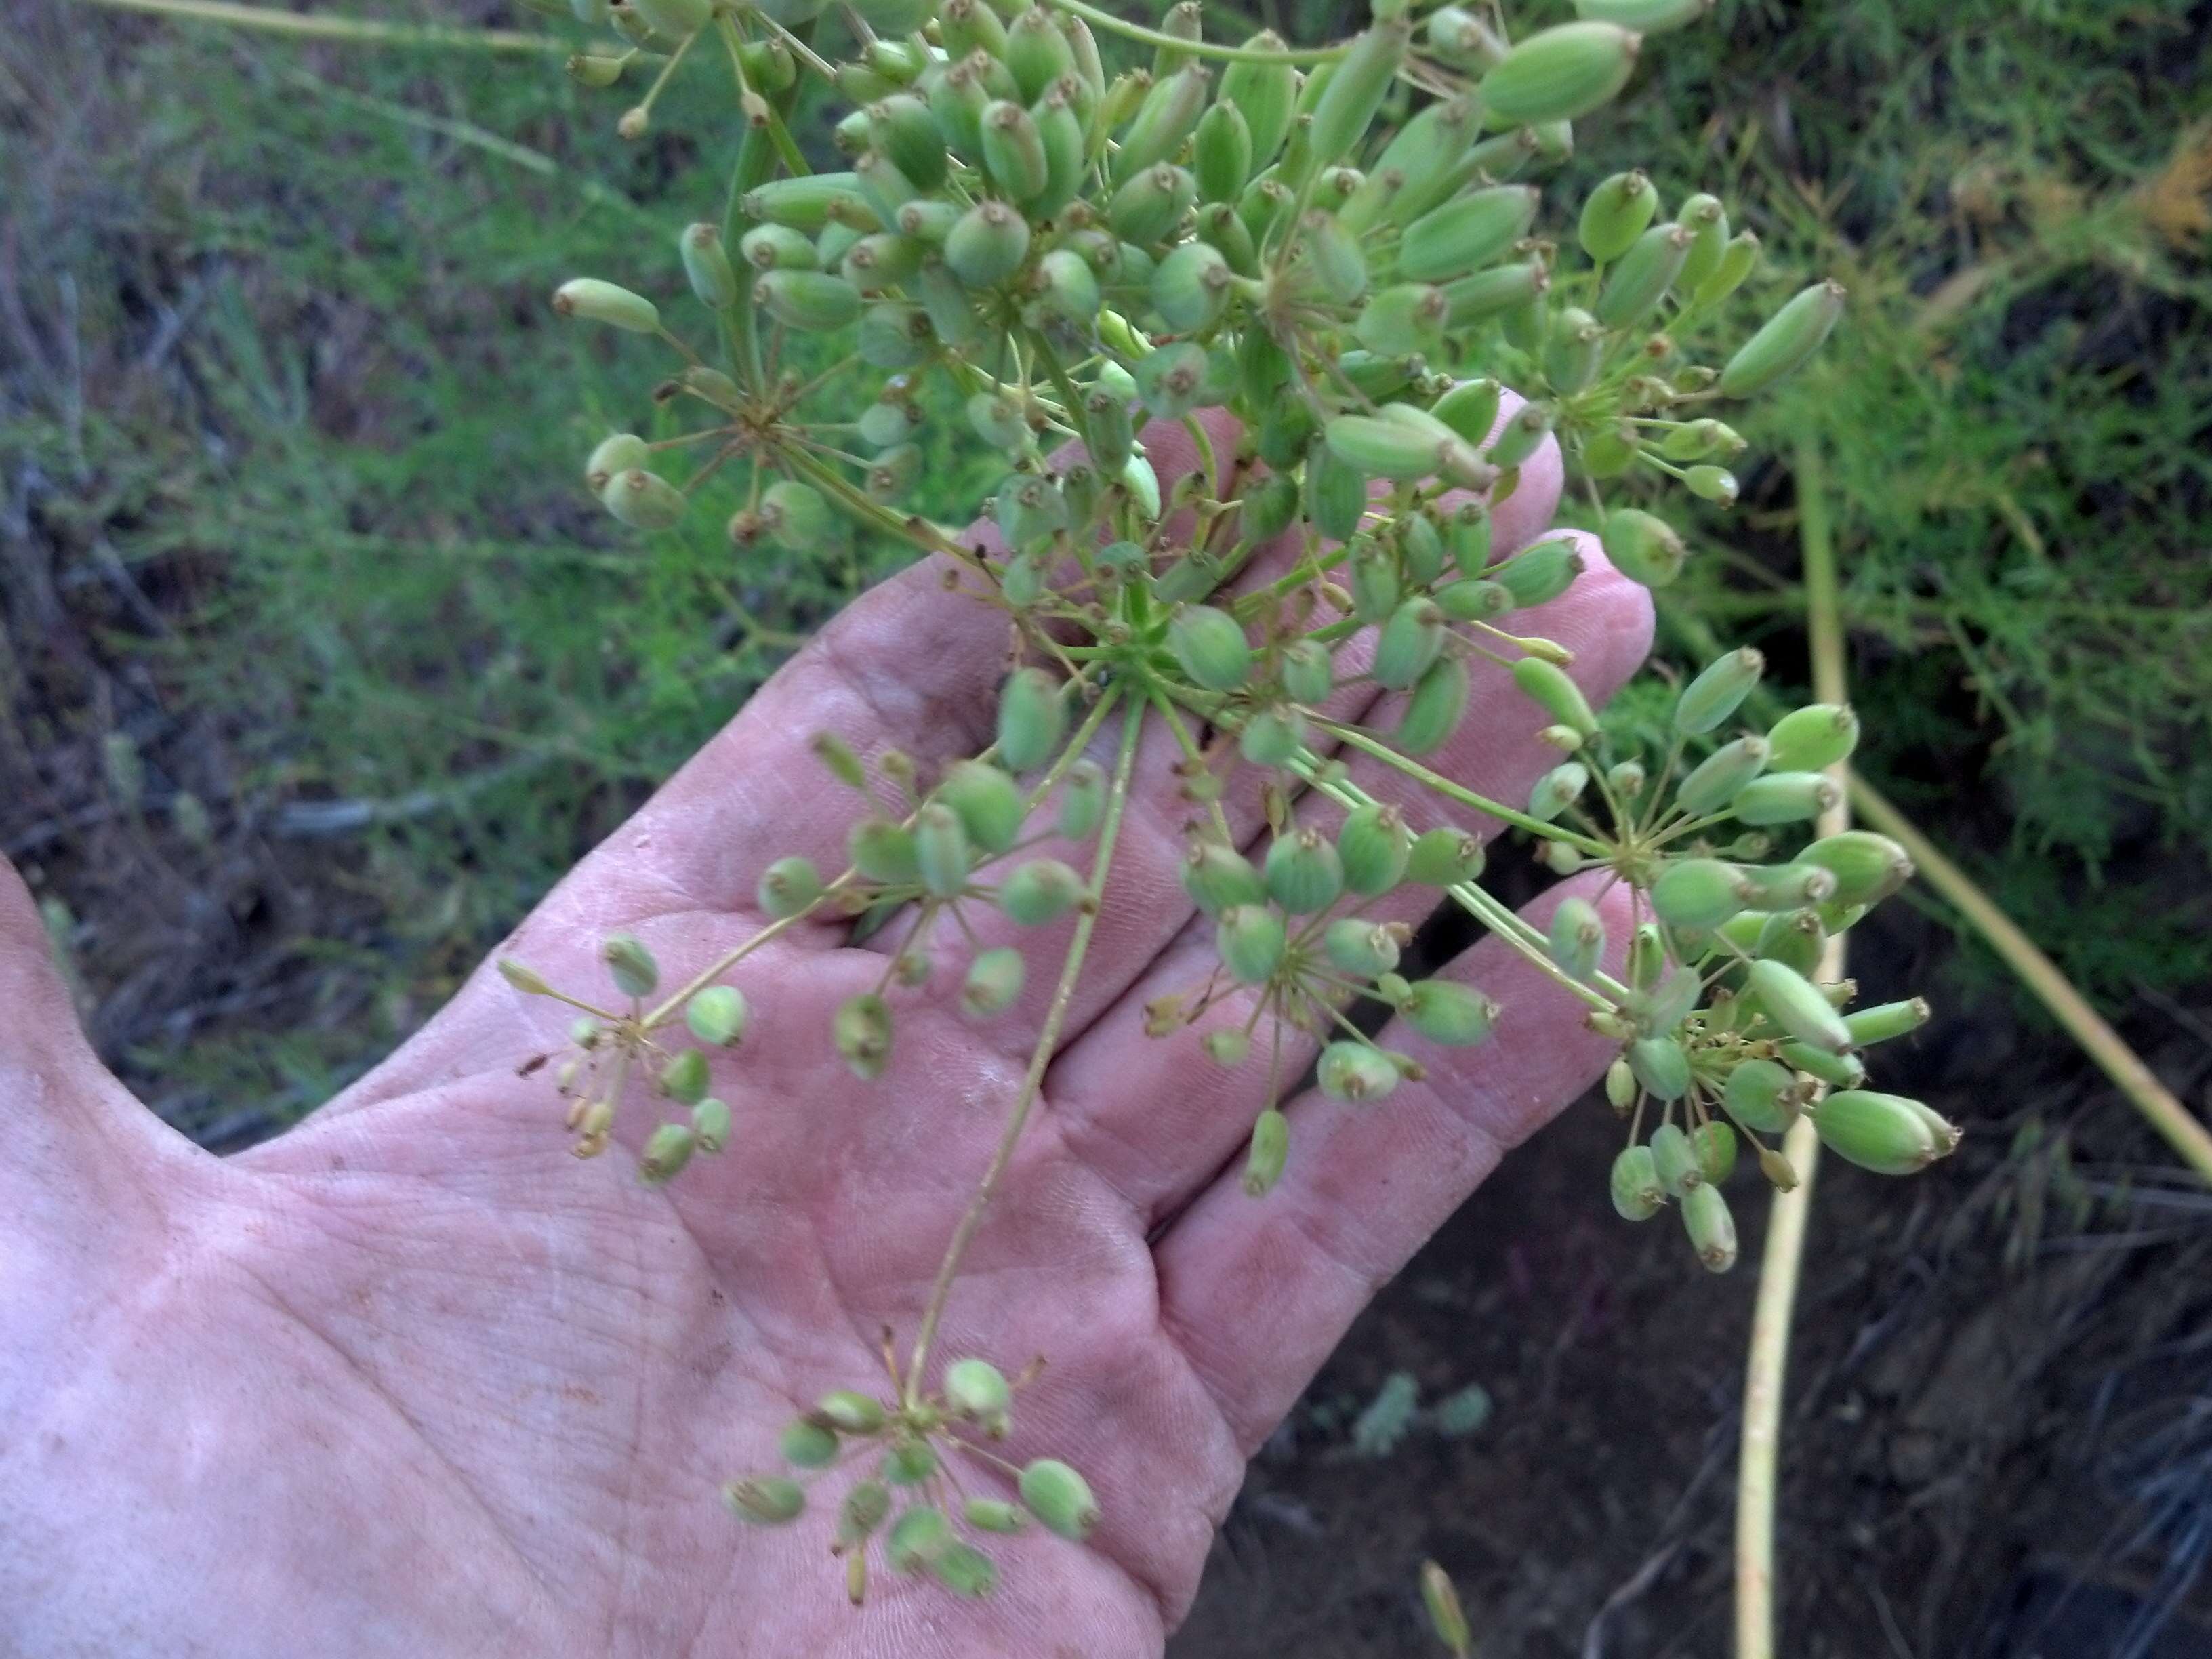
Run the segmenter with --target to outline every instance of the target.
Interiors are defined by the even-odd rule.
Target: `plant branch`
[[[1063,967],[1018,1097],[988,1170],[955,1229],[924,1306],[908,1369],[905,1392],[908,1400],[919,1400],[931,1346],[962,1261],[1005,1173],[1040,1095],[1043,1076],[1054,1054],[1094,931],[1130,785],[1143,724],[1144,708],[1133,702],[1127,708],[1119,751],[1101,824],[1086,906],[1078,918]]]
[[[93,3],[192,21],[207,21],[307,39],[338,40],[360,44],[441,50],[455,47],[505,52],[567,53],[570,45],[557,37],[503,30],[401,24],[279,10],[273,8],[235,3],[229,0],[93,0]]]
[[[1129,21],[1079,0],[1048,0],[1049,4],[1074,15],[1096,26],[1130,40],[1197,57],[1223,61],[1272,64],[1316,64],[1332,61],[1344,55],[1346,46],[1318,48],[1287,48],[1273,51],[1190,40]]]

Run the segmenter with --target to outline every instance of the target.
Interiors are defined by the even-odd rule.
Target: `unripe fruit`
[[[553,295],[552,307],[558,314],[602,323],[629,332],[655,333],[659,326],[657,309],[649,300],[618,285],[592,278],[574,278],[562,284]]]
[[[1494,125],[1534,125],[1575,118],[1598,107],[1617,95],[1634,69],[1641,39],[1639,34],[1611,23],[1593,21],[1559,25],[1524,38],[1483,76],[1480,88],[1486,113]]]
[[[957,813],[939,799],[926,803],[916,814],[913,833],[915,863],[923,887],[933,896],[948,899],[959,896],[966,889],[970,866],[970,852],[965,830]]]
[[[732,1047],[742,1041],[749,1019],[749,1009],[743,994],[732,986],[710,986],[695,994],[685,1006],[687,1026],[701,1042],[717,1047]]]
[[[1837,1055],[1847,1054],[1855,1046],[1851,1034],[1835,1008],[1817,987],[1784,963],[1770,960],[1754,960],[1747,970],[1747,992],[1757,997],[1767,1017],[1789,1035],[1813,1048]]]
[[[806,908],[819,897],[823,888],[818,873],[811,861],[793,854],[774,861],[762,875],[756,896],[762,910],[772,921],[784,920]]]
[[[1771,752],[1764,738],[1747,736],[1721,745],[1690,772],[1677,787],[1676,804],[1684,813],[1698,818],[1727,806],[1746,786],[1765,768]]]
[[[1846,295],[1841,285],[1830,279],[1807,288],[1784,306],[1733,356],[1722,372],[1717,388],[1724,397],[1748,397],[1771,386],[1799,368],[1816,352],[1843,313]]]
[[[1486,854],[1480,841],[1462,830],[1437,827],[1416,836],[1407,859],[1407,878],[1421,884],[1445,887],[1478,879],[1486,864]]]
[[[1250,677],[1252,656],[1241,624],[1229,613],[1209,605],[1198,605],[1183,606],[1170,623],[1168,636],[1169,647],[1181,668],[1194,684],[1211,690],[1227,691],[1240,689]]]
[[[1399,276],[1414,281],[1435,281],[1461,277],[1488,265],[1528,234],[1538,204],[1540,193],[1527,185],[1506,185],[1479,189],[1432,210],[1408,224],[1402,234],[1399,254]]]
[[[1311,914],[1326,908],[1343,891],[1343,871],[1336,848],[1319,830],[1293,827],[1275,837],[1265,860],[1264,878],[1271,897],[1291,915]]]
[[[1316,1083],[1323,1093],[1332,1098],[1353,1103],[1379,1100],[1393,1091],[1401,1079],[1400,1069],[1390,1059],[1364,1041],[1341,1040],[1329,1043],[1322,1051],[1316,1066]]]
[[[1685,266],[1694,234],[1677,222],[1653,226],[1640,235],[1608,274],[1595,307],[1597,319],[1608,328],[1625,329],[1641,322],[1655,310]]]
[[[885,1544],[886,1559],[895,1571],[910,1574],[924,1568],[956,1541],[949,1522],[942,1511],[933,1507],[918,1505],[904,1510],[892,1527]]]
[[[1653,1097],[1665,1102],[1680,1098],[1689,1091],[1692,1079],[1687,1058],[1680,1046],[1670,1038],[1656,1036],[1636,1039],[1628,1048],[1627,1057],[1638,1081]]]
[[[1260,873],[1241,854],[1216,842],[1194,841],[1182,863],[1181,876],[1185,889],[1201,912],[1218,915],[1232,907],[1264,905],[1267,896],[1266,885]]]
[[[1586,738],[1595,737],[1598,729],[1595,717],[1581,690],[1562,668],[1541,658],[1526,655],[1514,663],[1511,672],[1516,686],[1558,724],[1570,727]]]
[[[1384,356],[1401,356],[1432,350],[1441,344],[1450,314],[1450,301],[1442,289],[1424,283],[1404,283],[1388,288],[1369,298],[1355,324],[1355,335],[1365,348]]]
[[[1595,263],[1610,263],[1626,253],[1649,226],[1658,207],[1658,193],[1647,176],[1639,170],[1613,174],[1597,185],[1586,199],[1578,222],[1578,239],[1585,252]]]
[[[1224,307],[1234,275],[1222,252],[1202,240],[1182,243],[1160,263],[1152,274],[1150,292],[1154,306],[1173,330],[1188,332],[1202,330],[1218,319]]]
[[[1066,708],[1060,683],[1042,668],[1026,667],[1016,670],[1001,690],[997,726],[997,750],[1006,767],[1017,773],[1030,769],[1056,753],[1065,732]]]
[[[1712,731],[1734,714],[1760,681],[1765,663],[1762,653],[1746,647],[1714,660],[1683,690],[1674,708],[1674,725],[1679,732],[1697,736]]]
[[[1702,1175],[1707,1182],[1717,1185],[1724,1182],[1735,1166],[1738,1154],[1738,1142],[1735,1132],[1727,1123],[1711,1120],[1692,1132],[1691,1139]]]
[[[617,520],[632,528],[650,531],[667,529],[680,522],[688,509],[684,495],[660,477],[641,467],[633,467],[613,475],[600,491],[600,501]]]
[[[1562,969],[1577,980],[1588,980],[1594,975],[1603,956],[1607,936],[1602,919],[1594,904],[1579,896],[1570,896],[1555,909],[1547,935],[1552,955]]]
[[[1250,133],[1252,168],[1260,169],[1273,161],[1287,135],[1295,112],[1297,71],[1290,63],[1256,58],[1232,61],[1224,70],[1217,102],[1235,107],[1243,116]],[[1271,31],[1262,30],[1245,42],[1246,49],[1263,53],[1283,52],[1285,42]]]
[[[1614,1158],[1610,1175],[1611,1197],[1617,1212],[1626,1220],[1644,1220],[1656,1214],[1664,1203],[1667,1194],[1659,1176],[1654,1155],[1649,1146],[1638,1145],[1626,1147]]]
[[[1821,772],[1769,772],[1747,783],[1733,798],[1729,805],[1734,815],[1742,823],[1762,827],[1807,822],[1835,807],[1842,800],[1842,787]]]
[[[1711,930],[1746,908],[1742,878],[1735,866],[1711,858],[1689,858],[1668,861],[1652,884],[1648,894],[1654,911],[1669,927]]]
[[[1054,921],[1082,901],[1085,890],[1082,878],[1070,866],[1057,860],[1036,859],[1016,867],[1000,884],[998,897],[1000,907],[1010,919],[1023,926],[1041,925]]]
[[[1600,538],[1608,559],[1626,576],[1646,586],[1665,586],[1680,574],[1687,550],[1680,535],[1663,520],[1641,509],[1622,507],[1607,514]]]
[[[1717,1187],[1704,1184],[1692,1189],[1684,1198],[1681,1207],[1686,1229],[1699,1260],[1711,1271],[1720,1273],[1732,1267],[1737,1257],[1737,1239],[1731,1212]]]
[[[1589,776],[1587,767],[1571,761],[1555,768],[1543,775],[1531,789],[1528,807],[1529,816],[1545,823],[1553,821],[1577,800],[1588,786]],[[1562,727],[1557,730],[1572,737],[1571,728]]]
[[[1286,946],[1285,929],[1281,917],[1261,903],[1243,903],[1221,910],[1216,933],[1217,951],[1231,975],[1242,982],[1256,986],[1267,982],[1281,963]]]
[[[1773,769],[1783,771],[1818,771],[1846,759],[1855,749],[1860,730],[1856,714],[1845,705],[1813,704],[1794,710],[1777,721],[1767,735]]]
[[[1398,1014],[1417,1032],[1430,1041],[1446,1046],[1472,1046],[1487,1038],[1498,1014],[1498,1005],[1474,988],[1455,981],[1431,979],[1419,981],[1398,1002]]]
[[[1450,738],[1465,714],[1470,688],[1468,666],[1455,656],[1448,654],[1434,664],[1414,686],[1395,734],[1397,747],[1408,755],[1418,756],[1431,752]]]
[[[854,1073],[863,1080],[872,1081],[882,1076],[889,1063],[892,1029],[890,1009],[881,996],[872,994],[861,994],[842,1002],[833,1018],[832,1030],[834,1044]]]
[[[600,956],[618,990],[625,996],[640,999],[651,995],[659,981],[657,962],[644,945],[632,934],[618,933],[607,936],[600,948]]]
[[[1002,1437],[1011,1411],[1012,1390],[1006,1376],[994,1366],[980,1358],[958,1359],[947,1367],[943,1389],[947,1405],[957,1413],[975,1420],[995,1437]]]
[[[778,1447],[785,1461],[799,1468],[812,1468],[825,1467],[836,1460],[840,1443],[834,1431],[810,1419],[801,1418],[787,1425],[781,1437]]]
[[[1517,609],[1543,605],[1564,593],[1583,568],[1580,553],[1568,541],[1554,539],[1531,546],[1497,569],[1494,579],[1510,592]]]
[[[689,1162],[697,1145],[694,1131],[685,1124],[665,1123],[658,1126],[647,1139],[641,1152],[639,1166],[640,1176],[650,1184],[661,1184],[674,1178]]]
[[[1412,841],[1397,807],[1370,803],[1350,811],[1339,834],[1338,848],[1346,890],[1362,896],[1376,896],[1392,890],[1406,875]]]
[[[1334,61],[1322,92],[1312,109],[1311,155],[1328,164],[1349,153],[1366,130],[1391,87],[1410,39],[1410,27],[1402,18],[1379,21],[1352,42],[1344,56]]]
[[[1018,949],[1002,946],[982,951],[974,960],[964,980],[960,996],[963,1012],[974,1018],[988,1018],[1006,1011],[1019,996],[1025,979],[1025,961]]]
[[[1182,340],[1151,353],[1139,362],[1134,373],[1139,395],[1148,410],[1160,419],[1177,419],[1197,407],[1207,370],[1206,354],[1200,345]]]
[[[1890,839],[1869,831],[1851,830],[1817,840],[1799,854],[1799,860],[1829,870],[1836,878],[1834,901],[1845,905],[1871,905],[1900,890],[1914,874],[1914,866],[1904,848]]]
[[[1089,1486],[1076,1470],[1056,1459],[1036,1459],[1024,1467],[1018,1482],[1022,1501],[1043,1525],[1059,1535],[1079,1542],[1086,1538],[1097,1523],[1101,1511]]]
[[[720,1099],[710,1097],[695,1103],[691,1109],[690,1125],[698,1150],[711,1154],[720,1153],[727,1147],[732,1130],[732,1116],[729,1105]]]
[[[1899,1096],[1853,1089],[1833,1091],[1810,1110],[1822,1144],[1849,1162],[1877,1173],[1900,1175],[1915,1173],[1946,1153],[1956,1133],[1919,1103]]]
[[[1288,1147],[1288,1127],[1286,1116],[1279,1109],[1271,1108],[1262,1111],[1255,1121],[1242,1182],[1245,1194],[1255,1198],[1263,1196],[1277,1184],[1285,1166]]]
[[[1020,268],[1028,252],[1030,232],[1023,215],[1003,202],[987,200],[967,210],[947,234],[944,249],[945,264],[969,289],[988,289],[1004,281]]]
[[[1789,1069],[1773,1060],[1756,1058],[1740,1062],[1730,1073],[1723,1093],[1727,1109],[1747,1129],[1763,1133],[1781,1133],[1795,1120],[1802,1102],[1796,1080]]]
[[[1703,1170],[1697,1161],[1695,1148],[1686,1131],[1674,1122],[1664,1122],[1654,1130],[1649,1140],[1656,1170],[1664,1192],[1677,1200],[1704,1182]]]
[[[732,1482],[722,1488],[725,1503],[738,1518],[757,1524],[779,1525],[794,1519],[805,1508],[805,1492],[795,1481],[778,1477],[762,1477]]]
[[[1016,1534],[1024,1529],[1030,1521],[1028,1512],[1016,1504],[1001,1500],[972,1497],[963,1502],[963,1515],[968,1523],[980,1531],[1001,1534]]]
[[[1406,600],[1395,610],[1381,630],[1370,675],[1376,684],[1390,690],[1407,690],[1425,673],[1443,653],[1449,634],[1443,614],[1431,599],[1418,597]]]
[[[858,289],[842,277],[819,271],[778,270],[763,274],[754,285],[754,299],[775,321],[809,333],[832,332],[857,320],[862,307]]]
[[[1295,710],[1261,709],[1252,715],[1239,735],[1239,752],[1244,759],[1256,766],[1276,767],[1289,765],[1303,747],[1306,735],[1304,718]]]

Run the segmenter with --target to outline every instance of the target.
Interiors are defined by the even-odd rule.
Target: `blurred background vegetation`
[[[685,532],[640,539],[599,513],[577,476],[590,443],[648,407],[653,364],[605,332],[555,327],[544,296],[579,271],[677,293],[676,228],[718,209],[732,143],[719,81],[681,78],[643,143],[613,137],[624,93],[583,93],[546,57],[348,49],[29,0],[0,40],[0,845],[33,883],[103,1055],[167,1118],[217,1147],[239,1144],[311,1108],[402,1039],[550,884],[728,715],[795,641],[896,556],[864,541],[818,559],[729,551],[710,509]],[[2212,953],[2212,6],[2180,0],[1720,0],[1707,26],[1659,41],[1622,105],[1585,124],[1558,200],[1622,165],[1645,165],[1668,198],[1712,189],[1765,240],[1768,269],[1741,298],[1743,324],[1814,272],[1841,276],[1850,317],[1819,363],[1751,416],[1742,504],[1697,520],[1699,559],[1671,599],[1802,675],[1791,449],[1817,441],[1833,495],[1869,775],[1958,858],[2137,1040],[2206,1052]],[[1937,905],[1896,948],[1932,957],[1947,1003],[1989,1014],[1972,1075],[2016,1080],[2039,1018]],[[1322,39],[1353,21],[1335,0],[1260,0],[1209,25]],[[958,455],[933,454],[925,507],[955,516],[986,480]],[[483,0],[418,13],[462,24],[565,29]],[[2034,1205],[2072,1194],[2045,1139],[2026,1137]]]

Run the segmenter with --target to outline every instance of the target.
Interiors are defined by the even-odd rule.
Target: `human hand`
[[[999,1590],[981,1604],[880,1575],[863,1609],[848,1607],[823,1524],[739,1531],[716,1495],[733,1474],[773,1465],[779,1430],[823,1391],[882,1377],[881,1332],[911,1333],[951,1231],[992,1155],[1048,987],[981,1026],[929,1001],[905,1012],[889,1074],[858,1083],[823,1039],[832,1008],[880,976],[884,946],[808,923],[740,965],[753,1028],[715,1081],[736,1112],[730,1152],[650,1188],[632,1167],[651,1112],[633,1102],[608,1157],[574,1164],[550,1086],[518,1069],[563,1039],[565,1012],[481,970],[441,1016],[378,1070],[287,1135],[228,1161],[202,1154],[149,1116],[89,1053],[20,882],[0,879],[0,1644],[24,1653],[383,1654],[1136,1655],[1156,1653],[1188,1604],[1247,1456],[1281,1417],[1364,1304],[1502,1157],[1596,1076],[1611,1054],[1567,998],[1505,951],[1479,945],[1454,966],[1503,1004],[1498,1037],[1482,1048],[1419,1052],[1429,1073],[1376,1107],[1297,1099],[1288,1173],[1264,1200],[1243,1194],[1235,1170],[1265,1071],[1208,1066],[1190,1038],[1146,1039],[1142,1005],[1203,975],[1211,945],[1176,877],[1187,811],[1165,738],[1142,750],[1108,905],[1036,1115],[950,1302],[936,1354],[1049,1364],[1018,1401],[1009,1455],[1064,1456],[1089,1476],[1104,1516],[1085,1546],[1034,1535],[1005,1540]],[[632,931],[681,979],[761,928],[752,894],[763,865],[792,852],[838,868],[856,799],[826,783],[807,741],[827,729],[865,756],[896,745],[927,767],[988,743],[1005,624],[923,565],[864,597],[786,666],[721,734],[538,908],[508,946],[559,984],[598,983],[598,941]],[[1587,573],[1528,625],[1568,647],[1593,701],[1626,679],[1649,645],[1649,601],[1580,536]],[[1536,739],[1541,713],[1480,664],[1468,717],[1431,765],[1497,798],[1516,799],[1558,757]],[[1547,446],[1494,514],[1500,548],[1527,544],[1557,505],[1559,461]],[[1441,805],[1358,763],[1352,777],[1425,829]],[[1193,464],[1178,428],[1146,434],[1164,478]],[[1233,787],[1224,805],[1248,839],[1261,829],[1256,794]],[[1377,914],[1417,921],[1431,895],[1405,888]],[[1050,928],[1035,931],[1032,964],[1055,960]]]

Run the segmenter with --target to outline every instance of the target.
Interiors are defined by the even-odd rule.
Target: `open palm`
[[[736,1113],[731,1150],[659,1189],[640,1183],[630,1156],[653,1115],[636,1088],[606,1158],[574,1162],[550,1085],[518,1068],[562,1039],[564,1012],[482,971],[429,1027],[370,1077],[283,1138],[226,1162],[202,1154],[145,1115],[87,1049],[21,884],[0,875],[0,1648],[30,1654],[1121,1655],[1155,1654],[1185,1607],[1244,1464],[1371,1294],[1498,1161],[1605,1063],[1571,1000],[1492,946],[1454,964],[1504,1005],[1498,1039],[1474,1050],[1413,1049],[1430,1074],[1375,1107],[1297,1100],[1288,1174],[1267,1200],[1247,1199],[1233,1177],[1267,1069],[1210,1066],[1190,1036],[1146,1038],[1143,1004],[1203,977],[1209,945],[1175,876],[1187,817],[1170,744],[1146,737],[1105,911],[1036,1115],[952,1295],[936,1353],[1049,1364],[1018,1400],[1011,1455],[1063,1456],[1091,1480],[1104,1516],[1087,1546],[1032,1534],[999,1547],[1001,1587],[981,1604],[883,1574],[851,1608],[819,1515],[780,1530],[738,1529],[715,1496],[732,1474],[774,1465],[777,1431],[824,1389],[881,1385],[883,1330],[910,1336],[949,1234],[987,1164],[1027,1057],[1065,928],[1027,934],[1033,988],[1010,1014],[976,1024],[938,994],[902,1000],[893,1064],[880,1082],[856,1082],[826,1040],[830,1010],[880,976],[883,948],[801,927],[738,968],[755,1021],[714,1081]],[[765,863],[793,852],[836,869],[857,799],[828,782],[805,745],[830,729],[866,756],[896,744],[927,767],[987,742],[1006,625],[922,566],[861,599],[781,672],[728,728],[540,906],[507,946],[559,984],[600,984],[595,945],[617,928],[641,936],[673,982],[759,929],[751,893]],[[1590,572],[1538,618],[1594,696],[1613,690],[1647,647],[1648,605],[1584,539]],[[1480,671],[1469,715],[1437,766],[1492,796],[1515,797],[1549,763],[1534,708]],[[1496,515],[1506,546],[1530,540],[1557,502],[1558,461],[1547,450]],[[1354,777],[1426,828],[1440,809],[1355,766]],[[1164,476],[1190,462],[1179,430],[1148,434]],[[1225,803],[1243,834],[1259,828],[1255,799]]]

